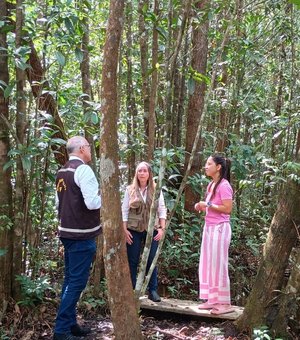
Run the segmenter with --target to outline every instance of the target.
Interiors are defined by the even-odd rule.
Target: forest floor
[[[214,321],[210,319],[185,317],[186,316],[167,313],[151,312],[143,312],[140,317],[142,333],[145,339],[168,340],[174,339],[197,340],[201,339],[212,340],[239,339],[237,340],[251,339],[243,334],[238,334],[237,330],[232,321],[224,321],[220,320]],[[0,339],[3,340],[52,340],[53,328],[56,312],[56,307],[52,303],[48,303],[32,308],[26,308],[15,305],[3,320],[0,326]],[[102,340],[114,339],[113,325],[109,316],[103,316],[94,312],[83,313],[79,311],[78,316],[78,322],[82,325],[88,326],[92,329],[92,333],[83,339],[89,340],[104,339]]]

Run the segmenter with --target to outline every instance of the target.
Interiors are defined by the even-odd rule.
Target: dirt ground
[[[233,323],[228,321],[223,321],[213,322],[208,319],[194,319],[179,315],[167,313],[151,312],[143,312],[140,317],[142,333],[145,339],[167,340],[176,339],[194,340],[203,339],[209,340],[242,339],[251,339],[248,337],[238,333]],[[4,319],[0,325],[0,339],[3,340],[48,340],[52,339],[54,322],[56,313],[56,308],[51,304],[44,304],[33,309],[27,308],[20,309],[16,304]],[[113,325],[109,316],[102,316],[96,313],[89,313],[85,315],[79,312],[78,317],[78,322],[92,329],[92,333],[83,339],[89,340],[104,339],[102,340],[114,339]]]

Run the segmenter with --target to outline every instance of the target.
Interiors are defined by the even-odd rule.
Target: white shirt
[[[76,156],[70,156],[68,160],[81,160],[83,164],[78,166],[75,171],[74,176],[74,180],[76,184],[80,189],[83,196],[85,205],[89,210],[93,210],[101,208],[101,197],[99,193],[99,187],[98,182],[94,173],[90,166],[84,163],[83,160]],[[58,204],[58,198],[56,192],[56,201]]]
[[[128,221],[129,209],[130,209],[129,204],[129,198],[130,200],[128,188],[127,186],[125,193],[122,206],[122,216],[123,222],[127,222]],[[164,198],[162,192],[161,192],[159,197],[158,206],[158,217],[164,219],[166,219],[167,215],[167,210],[165,206]],[[145,202],[146,202],[147,194],[147,187],[146,189],[142,191],[140,188],[139,190],[144,201]]]

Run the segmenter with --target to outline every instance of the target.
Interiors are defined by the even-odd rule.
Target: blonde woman
[[[131,184],[126,189],[122,206],[122,210],[123,226],[126,238],[128,258],[133,288],[135,288],[139,261],[143,246],[146,239],[150,212],[150,208],[152,203],[155,186],[153,175],[150,164],[146,162],[140,162],[136,168],[135,175]],[[163,195],[161,191],[159,199],[157,215],[151,248],[146,269],[148,271],[155,256],[159,242],[163,235],[165,228],[165,224],[167,211],[165,205]],[[161,300],[157,292],[158,285],[157,272],[157,267],[155,267],[150,279],[148,287],[148,298],[155,302],[160,302]]]

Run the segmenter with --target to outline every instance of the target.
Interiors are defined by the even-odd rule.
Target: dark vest
[[[135,195],[140,199],[135,204],[134,208],[130,206],[128,217],[128,229],[129,229],[141,232],[147,230],[149,221],[151,204],[152,204],[152,197],[150,197],[149,192],[148,190],[147,193],[146,202],[144,202],[144,201],[141,194],[139,190],[138,189],[135,193]],[[156,228],[158,226],[159,222],[158,216],[157,218],[156,216],[155,224]],[[132,190],[131,186],[128,186],[129,194],[130,194]]]
[[[83,196],[80,189],[74,181],[74,175],[77,167],[83,164],[82,160],[75,159],[67,162],[64,167],[58,171],[56,179],[56,189],[59,201],[58,214],[60,222],[60,226],[58,229],[58,236],[69,239],[84,240],[93,238],[101,232],[100,219],[100,209],[90,210],[85,205]]]

